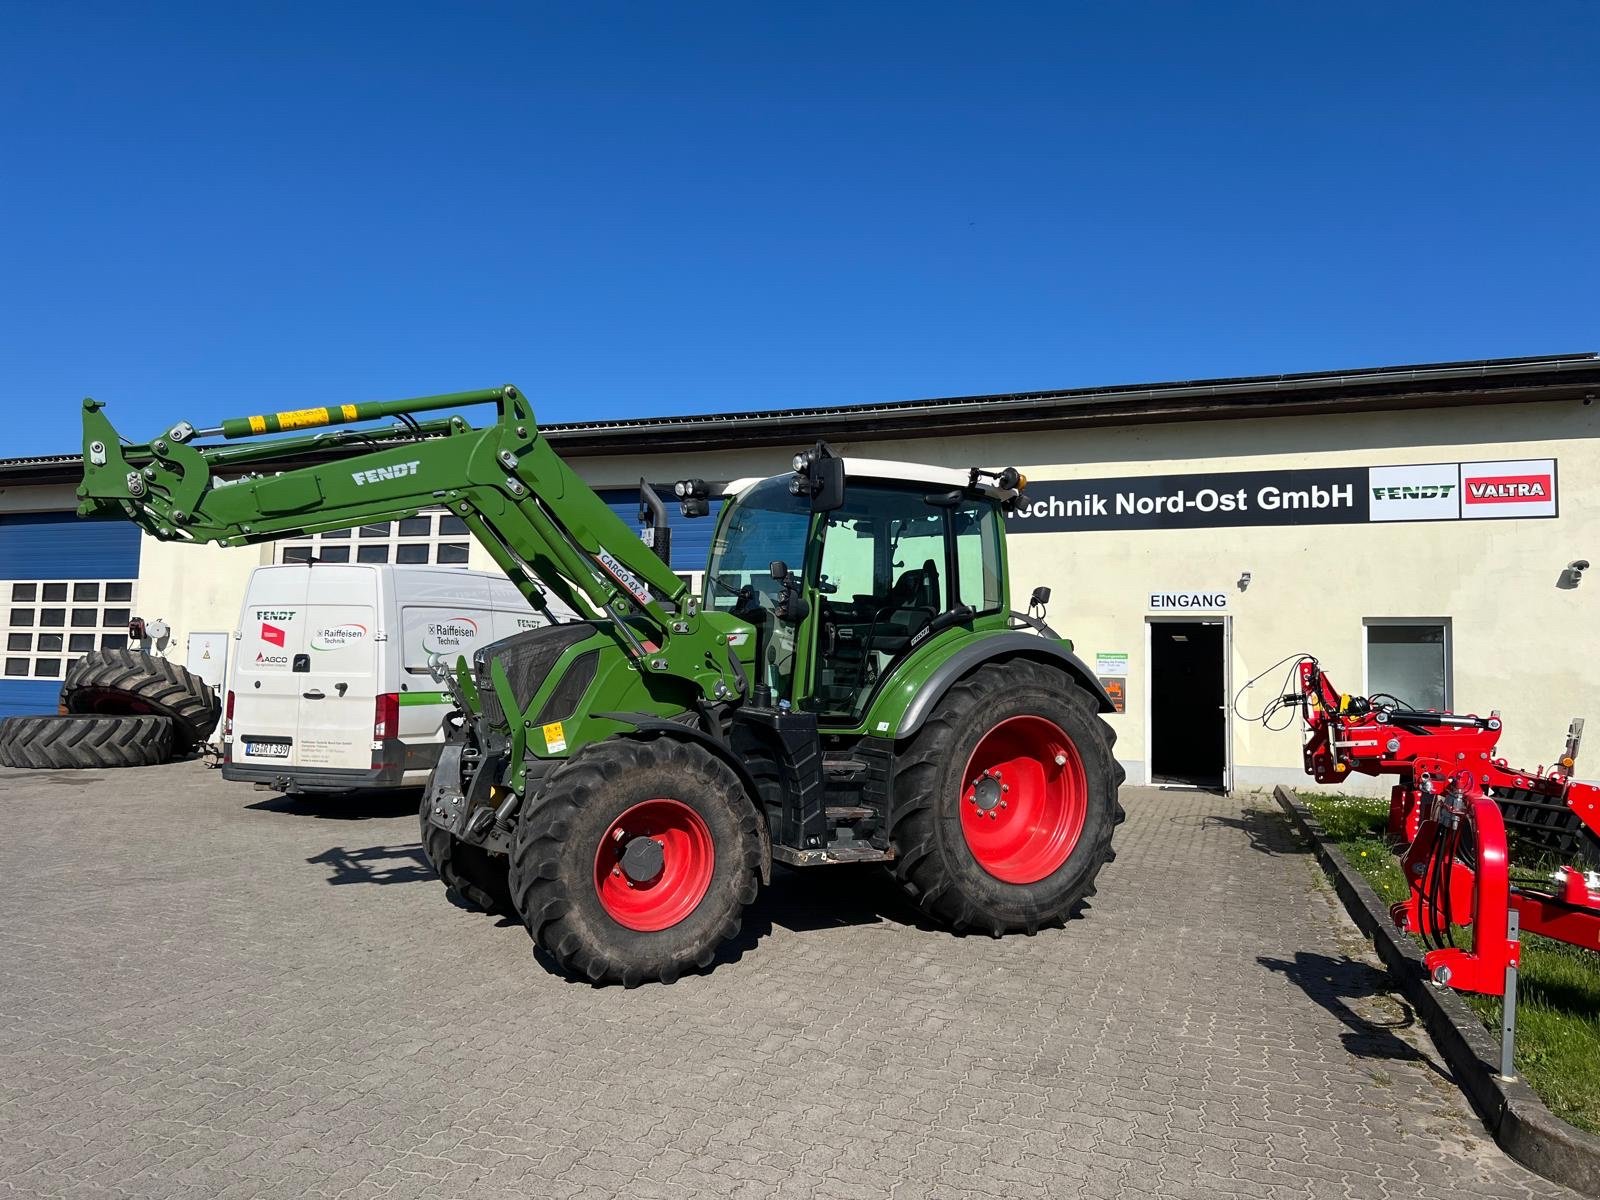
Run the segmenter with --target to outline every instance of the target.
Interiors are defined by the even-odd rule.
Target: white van
[[[288,793],[424,786],[438,758],[449,701],[427,669],[430,653],[471,656],[477,647],[546,623],[504,575],[433,566],[298,564],[257,567],[252,573],[235,637],[223,723],[223,778],[268,785]]]

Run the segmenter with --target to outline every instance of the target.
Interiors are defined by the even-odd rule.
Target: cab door
[[[307,570],[306,619],[300,627],[304,647],[292,656],[290,671],[298,691],[299,733],[291,760],[294,765],[308,768],[369,770],[373,764],[374,722],[380,717],[377,690],[377,654],[379,633],[376,615],[376,580],[373,572],[314,567]]]

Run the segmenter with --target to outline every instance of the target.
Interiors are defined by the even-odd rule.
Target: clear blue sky
[[[77,399],[104,398],[124,433],[143,440],[175,420],[519,382],[546,421],[877,400],[1600,348],[1600,4],[1489,5],[515,4],[6,4],[0,31],[0,456],[77,450]]]

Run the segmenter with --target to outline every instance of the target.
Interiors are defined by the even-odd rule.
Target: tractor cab
[[[834,460],[848,476],[848,487],[828,481],[822,505],[798,461],[796,474],[732,483],[715,537],[706,580],[705,604],[750,622],[756,642],[758,702],[814,714],[823,727],[860,727],[874,696],[913,652],[943,630],[992,624],[1004,629],[1009,617],[1001,507],[1016,495],[1012,472],[970,472],[863,459]]]

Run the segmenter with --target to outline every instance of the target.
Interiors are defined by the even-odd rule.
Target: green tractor
[[[553,452],[514,386],[405,401],[332,406],[227,420],[207,430],[182,422],[144,446],[122,443],[96,401],[85,401],[81,515],[121,512],[158,538],[239,545],[399,518],[440,506],[460,517],[535,607],[549,614],[549,594],[583,617],[516,634],[433,670],[457,708],[420,812],[424,848],[444,883],[478,905],[517,912],[534,939],[567,973],[597,982],[667,981],[710,963],[778,862],[794,868],[882,862],[927,915],[953,928],[999,935],[1063,921],[1091,894],[1121,817],[1109,697],[1042,616],[1048,589],[1035,589],[1026,613],[1013,611],[1003,521],[1025,482],[1013,468],[960,471],[836,457],[825,442],[795,456],[790,473],[727,486],[701,596],[669,569],[666,504],[641,480],[641,538]],[[706,515],[710,488],[691,478],[674,486],[684,515]],[[417,413],[493,403],[498,419],[477,429],[459,415],[419,419]],[[298,429],[391,419],[394,425],[296,435]]]

